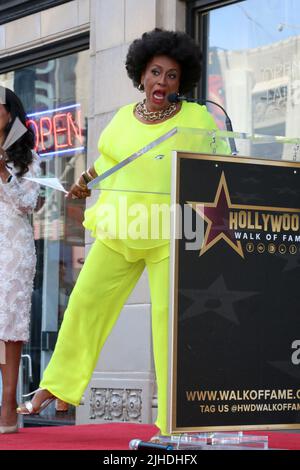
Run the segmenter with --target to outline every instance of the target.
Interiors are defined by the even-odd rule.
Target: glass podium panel
[[[242,431],[235,433],[231,432],[201,433],[189,433],[175,434],[168,436],[158,435],[152,438],[150,442],[166,446],[172,446],[174,450],[189,450],[196,449],[201,450],[210,449],[235,450],[233,449],[242,450],[268,450],[268,436],[244,434]]]
[[[271,160],[285,160],[296,161],[300,160],[300,138],[245,133],[191,128],[173,128],[168,132],[159,136],[142,148],[138,148],[133,144],[132,148],[133,152],[117,164],[103,163],[101,174],[87,186],[91,189],[98,189],[103,191],[126,192],[135,192],[166,195],[171,193],[171,183],[166,181],[163,187],[157,185],[156,177],[158,171],[166,171],[171,160],[170,148],[175,151],[201,153],[215,155],[231,155],[241,157],[247,157]],[[149,172],[144,179],[145,163]],[[126,166],[126,180],[122,177]]]
[[[229,154],[238,156],[280,161],[281,160],[297,161],[300,160],[300,137],[274,136],[270,135],[243,133],[245,132],[232,132],[220,130],[213,131],[211,130],[188,128],[177,128],[176,146],[176,150],[181,151],[189,151],[190,148],[199,153],[203,153],[207,152],[212,154],[227,155]],[[205,149],[201,148],[201,136],[206,142]]]

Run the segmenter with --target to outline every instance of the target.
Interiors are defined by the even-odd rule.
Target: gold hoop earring
[[[138,87],[138,90],[142,93],[143,93],[145,89],[144,90],[144,86],[141,82]]]

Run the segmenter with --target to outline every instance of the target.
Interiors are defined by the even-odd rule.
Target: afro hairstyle
[[[180,65],[181,73],[179,92],[184,93],[190,92],[198,82],[201,74],[201,53],[199,47],[189,35],[183,32],[169,31],[156,28],[149,32],[145,32],[142,37],[133,41],[129,48],[125,63],[127,72],[135,87],[139,86],[142,74],[146,68],[147,64],[154,56],[163,55],[170,57]]]

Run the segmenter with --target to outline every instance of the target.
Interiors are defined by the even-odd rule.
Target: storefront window
[[[206,14],[208,37],[207,98],[216,101],[225,107],[232,120],[234,131],[299,137],[300,108],[300,2],[296,0],[247,0],[213,10]],[[213,106],[210,110],[215,114],[218,124],[224,127],[222,113]],[[282,155],[276,154],[274,158],[282,158]]]
[[[87,127],[88,63],[89,51],[82,51],[68,56],[58,58],[0,75],[0,84],[15,91],[24,104],[30,124],[35,132],[36,149],[40,156],[43,176],[58,178],[67,190],[86,167]],[[32,381],[28,379],[28,374],[24,373],[24,393],[38,386],[40,377],[52,354],[68,298],[84,261],[84,229],[82,224],[85,201],[65,200],[65,194],[47,187],[41,187],[39,202],[33,217],[33,223],[37,254],[37,269],[32,300],[31,342],[25,346],[25,352],[31,357],[33,369]]]

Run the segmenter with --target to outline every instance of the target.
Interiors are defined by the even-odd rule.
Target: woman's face
[[[0,133],[2,133],[9,122],[10,120],[10,113],[8,112],[3,104],[0,104]]]
[[[165,55],[161,55],[157,56],[154,56],[148,63],[145,70],[142,74],[140,83],[144,85],[146,96],[146,103],[148,111],[158,111],[168,107],[170,103],[167,101],[167,96],[172,93],[178,93],[180,84],[181,69],[177,61]]]

